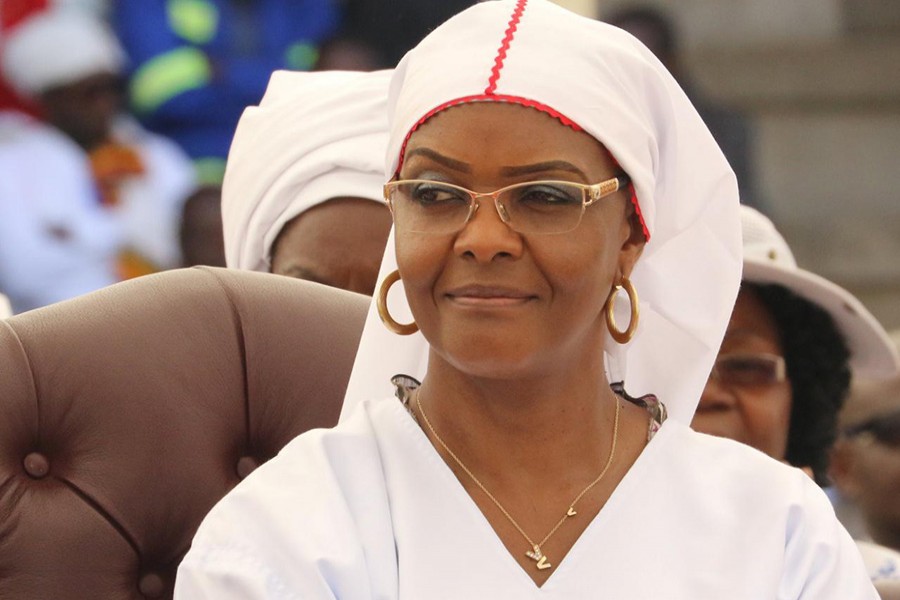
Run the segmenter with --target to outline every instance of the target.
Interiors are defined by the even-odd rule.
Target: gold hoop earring
[[[628,278],[623,277],[620,284],[614,286],[607,300],[605,313],[607,326],[611,336],[617,343],[624,344],[630,341],[633,337],[637,328],[639,317],[639,307],[638,296],[634,287]],[[619,330],[615,322],[614,309],[615,301],[618,291],[624,289],[629,299],[630,305],[630,321],[627,329],[623,331]]]
[[[384,280],[381,284],[376,299],[376,305],[379,316],[387,329],[396,334],[401,335],[410,335],[418,331],[418,327],[416,323],[404,324],[399,323],[393,319],[389,312],[387,305],[387,298],[390,287],[401,279],[399,270],[395,270],[386,276]]]

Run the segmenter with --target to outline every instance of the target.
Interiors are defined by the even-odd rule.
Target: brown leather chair
[[[367,297],[274,275],[203,268],[167,272],[119,284],[93,294],[0,321],[0,599],[9,600],[171,598],[176,570],[205,514],[227,492],[258,465],[272,457],[293,437],[311,428],[331,426],[336,422],[368,306]]]

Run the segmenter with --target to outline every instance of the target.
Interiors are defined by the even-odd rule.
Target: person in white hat
[[[390,213],[382,200],[383,158],[387,142],[386,101],[391,72],[279,72],[274,73],[260,106],[244,110],[230,150],[224,180],[222,206],[225,237],[226,259],[228,267],[269,272],[306,279],[372,296],[391,223]]]
[[[188,159],[172,142],[141,130],[134,121],[121,116],[123,54],[117,40],[101,20],[81,9],[56,7],[31,15],[5,36],[0,58],[3,74],[20,95],[39,105],[46,121],[29,121],[8,129],[0,143],[0,209],[5,217],[0,222],[0,285],[9,296],[16,313],[85,293],[134,275],[179,265],[177,231],[181,202],[194,187],[194,172]]]
[[[346,415],[336,429],[304,433],[220,502],[201,525],[176,580],[176,598],[488,599],[687,598],[877,599],[858,552],[819,488],[805,474],[735,442],[693,432],[688,426],[724,333],[740,283],[741,253],[737,186],[733,172],[686,96],[650,51],[620,29],[575,15],[545,0],[502,0],[477,4],[438,27],[398,64],[391,87],[385,193],[394,217],[394,240],[385,256],[376,306],[391,333],[374,320],[367,323],[346,401]],[[400,283],[414,323],[399,315]],[[400,399],[389,395],[393,375]]]
[[[852,375],[867,378],[887,378],[897,373],[897,354],[882,326],[852,294],[824,278],[798,267],[789,247],[769,219],[750,207],[741,207],[744,254],[743,283],[712,374],[704,390],[692,425],[695,430],[741,441],[777,459],[810,470],[820,485],[827,485],[828,452],[836,437],[838,413],[846,397]]]

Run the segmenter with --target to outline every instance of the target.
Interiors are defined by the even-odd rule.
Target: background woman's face
[[[755,386],[728,385],[711,378],[707,383],[691,426],[698,431],[736,440],[754,447],[779,460],[785,459],[792,402],[791,386],[788,380],[770,384]],[[762,301],[752,289],[745,287],[740,291],[719,354],[766,354],[783,355],[779,332],[771,315]]]
[[[303,279],[372,296],[391,225],[390,213],[384,204],[361,198],[335,198],[313,207],[286,223],[277,237],[272,249],[271,273]]]
[[[635,227],[627,192],[619,192],[588,208],[578,228],[565,234],[518,234],[502,222],[490,199],[481,199],[481,206],[461,232],[441,235],[396,231],[397,258],[409,302],[417,323],[434,350],[451,364],[469,374],[503,378],[583,367],[601,353],[605,326],[602,311],[611,286],[630,271],[644,243],[639,227]],[[458,106],[436,115],[410,137],[400,179],[434,179],[486,193],[515,183],[540,180],[562,180],[591,184],[610,178],[617,170],[604,148],[586,133],[574,131],[535,109],[506,104],[480,103]]]

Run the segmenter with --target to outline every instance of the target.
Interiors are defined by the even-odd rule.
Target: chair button
[[[44,477],[49,473],[50,467],[49,461],[43,454],[36,452],[31,452],[23,459],[23,465],[26,472],[29,476],[35,479],[40,479]]]
[[[243,456],[237,461],[236,468],[237,475],[242,479],[246,478],[251,473],[259,466],[259,462],[254,457],[248,456]]]
[[[141,594],[148,598],[158,598],[164,595],[165,589],[165,584],[162,578],[157,573],[149,573],[142,575],[138,583],[138,588]]]

